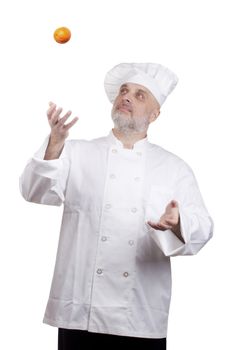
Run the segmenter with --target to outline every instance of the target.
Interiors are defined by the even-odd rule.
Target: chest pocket
[[[146,221],[150,220],[154,222],[157,222],[163,214],[167,205],[173,198],[173,194],[171,190],[167,187],[163,186],[157,186],[153,185],[150,189],[148,195],[148,199],[146,207],[145,216]]]

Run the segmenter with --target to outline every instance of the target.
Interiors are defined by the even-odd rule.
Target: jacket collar
[[[111,128],[111,130],[107,138],[110,144],[113,144],[120,148],[124,148],[123,143],[116,137]],[[147,137],[144,138],[136,142],[133,147],[133,150],[141,150],[148,146],[149,142]]]

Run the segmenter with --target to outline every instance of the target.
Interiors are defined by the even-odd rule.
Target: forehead
[[[130,90],[139,90],[144,92],[148,94],[152,94],[151,93],[145,86],[139,84],[133,83],[125,83],[121,85],[120,88],[120,89],[126,87],[124,88],[128,88]]]

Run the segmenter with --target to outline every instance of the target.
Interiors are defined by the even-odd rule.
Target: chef
[[[88,345],[100,346],[104,349],[134,346],[137,349],[166,349],[167,328],[171,293],[171,278],[170,257],[197,254],[212,236],[213,222],[205,206],[195,177],[189,165],[179,157],[157,145],[149,142],[147,132],[149,125],[158,118],[161,106],[177,84],[178,79],[172,71],[160,64],[150,63],[123,63],[114,67],[106,74],[104,85],[109,100],[113,103],[112,112],[113,128],[108,135],[90,141],[84,140],[67,140],[69,129],[78,121],[77,117],[69,121],[71,110],[62,116],[62,109],[51,102],[47,114],[51,132],[42,146],[29,161],[20,178],[20,187],[23,197],[30,202],[64,207],[54,274],[44,319],[45,323],[58,328],[58,350],[82,349]]]

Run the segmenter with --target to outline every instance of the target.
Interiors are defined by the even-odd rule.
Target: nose
[[[123,100],[126,104],[130,104],[131,102],[130,98],[128,96],[124,96],[123,99]]]
[[[132,112],[132,103],[129,97],[128,96],[124,96],[121,102],[122,107],[125,107],[127,110]]]

